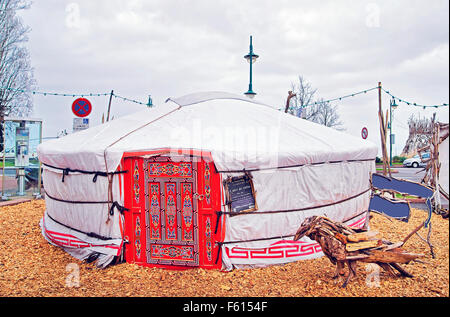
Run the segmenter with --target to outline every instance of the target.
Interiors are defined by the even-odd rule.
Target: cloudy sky
[[[449,6],[448,0],[394,1],[294,1],[168,0],[84,0],[74,1],[52,0],[36,0],[28,10],[20,13],[25,24],[31,28],[28,45],[38,90],[62,93],[106,93],[112,90],[119,95],[145,102],[151,94],[155,106],[161,106],[168,97],[176,97],[199,91],[224,91],[241,94],[247,90],[249,66],[243,57],[249,50],[249,36],[253,35],[254,52],[260,56],[254,67],[253,88],[259,100],[279,108],[283,107],[292,83],[301,75],[317,89],[317,97],[329,99],[374,87],[381,81],[384,88],[402,99],[420,104],[433,105],[449,102]],[[359,136],[363,126],[369,129],[369,140],[379,144],[378,111],[378,97],[376,91],[336,102],[347,133]],[[32,116],[44,119],[44,137],[52,137],[62,130],[72,131],[73,115],[71,111],[72,97],[36,96],[34,98],[34,112]],[[396,136],[395,154],[399,154],[408,135],[407,120],[412,113],[429,118],[434,111],[442,122],[448,122],[448,107],[424,109],[403,104],[395,111],[393,129]],[[90,117],[90,126],[100,124],[102,115],[106,112],[109,97],[90,97],[94,110]],[[111,114],[117,117],[140,110],[143,106],[113,98]],[[388,108],[390,97],[383,93],[384,111]]]

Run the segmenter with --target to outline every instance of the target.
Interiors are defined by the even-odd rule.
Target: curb
[[[33,199],[27,198],[24,198],[20,199],[16,199],[4,201],[0,201],[0,207],[9,206],[11,206],[19,204],[26,202],[29,202]]]

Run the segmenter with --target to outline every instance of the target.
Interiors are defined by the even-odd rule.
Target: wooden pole
[[[378,113],[379,121],[380,132],[382,151],[382,155],[384,156],[383,145],[383,127],[384,127],[382,111],[381,102],[381,82],[379,82],[378,85],[378,93],[379,109]],[[383,175],[387,176],[386,175],[386,168],[384,160],[384,157],[383,158]]]
[[[295,96],[297,95],[291,91],[290,92],[289,90],[287,99],[285,109],[285,111],[283,112],[287,113],[289,109],[290,103],[290,99],[294,97]]]
[[[381,104],[381,82],[378,82],[378,118],[380,122],[380,129],[381,145],[381,149],[383,157],[383,175],[387,176],[388,166],[386,163],[387,152],[386,147],[386,127],[384,121],[383,110]],[[389,168],[389,177],[391,173]]]
[[[108,122],[109,121],[110,111],[111,105],[113,94],[113,89],[110,94],[109,102],[108,106],[107,115],[106,121]]]

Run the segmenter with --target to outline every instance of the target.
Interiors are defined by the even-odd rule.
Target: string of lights
[[[416,106],[419,107],[423,107],[423,109],[427,108],[428,107],[432,107],[436,108],[448,106],[450,105],[448,103],[444,103],[439,105],[426,105],[418,104],[414,102],[410,102],[395,96],[389,91],[384,89],[385,88],[381,88],[384,92],[390,96],[395,99],[399,102],[402,102],[408,105]]]
[[[152,106],[150,99],[147,103],[138,101],[134,99],[132,99],[115,94],[113,92],[103,93],[88,93],[84,94],[62,93],[51,92],[37,91],[29,91],[20,89],[16,89],[7,87],[0,87],[0,89],[4,90],[8,90],[25,93],[26,92],[32,93],[34,95],[52,96],[73,97],[78,97],[101,96],[107,96],[111,95],[115,97],[124,101],[130,102],[142,105]],[[405,100],[394,95],[390,91],[378,86],[363,90],[353,93],[331,99],[312,102],[305,105],[301,106],[303,108],[314,105],[336,101],[339,101],[348,98],[367,93],[374,90],[380,89],[394,99],[405,104],[420,107],[424,109],[430,107],[438,108],[441,107],[449,106],[449,104],[445,103],[437,105],[427,105],[419,104]]]
[[[351,97],[358,96],[356,95],[364,94],[371,91],[380,89],[387,94],[393,98],[408,105],[416,106],[425,108],[430,107],[438,108],[441,107],[449,106],[449,104],[448,103],[444,103],[439,105],[424,105],[411,102],[407,101],[392,94],[387,90],[379,86],[378,86],[371,88],[339,97],[333,98],[331,99],[312,102],[302,106],[300,107],[303,108],[314,105],[336,101]],[[290,109],[293,108],[291,105]]]
[[[30,91],[21,89],[17,89],[8,87],[0,87],[1,90],[7,90],[24,93],[28,92],[34,95],[53,96],[75,97],[79,97],[98,96],[103,96],[110,95],[110,93],[95,93],[83,94],[63,93],[48,92],[38,91]]]
[[[6,87],[0,87],[1,90],[9,90],[17,92],[25,93],[26,92],[30,93],[34,95],[52,96],[69,97],[77,97],[85,98],[83,97],[104,96],[109,96],[111,95],[115,97],[125,101],[143,105],[149,105],[149,104],[132,99],[117,95],[113,93],[107,92],[109,93],[86,93],[82,94],[66,93],[46,92],[40,91],[30,91],[21,89],[17,89]]]
[[[375,87],[368,89],[342,96],[331,99],[318,101],[303,105],[303,107],[305,107],[322,103],[326,103],[341,100],[347,98],[356,96],[362,94],[364,94],[373,90],[378,89],[378,87]]]
[[[131,102],[138,104],[144,105],[151,106],[151,104],[142,102],[132,99],[131,99],[117,95],[113,93],[112,95],[116,98],[126,101]]]

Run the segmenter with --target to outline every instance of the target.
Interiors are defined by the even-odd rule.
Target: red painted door
[[[216,226],[217,217],[216,210],[220,210],[220,200],[219,175],[214,172],[213,163],[209,162],[192,160],[173,160],[167,156],[158,156],[149,158],[134,157],[125,159],[125,168],[134,171],[125,183],[125,206],[130,209],[125,218],[126,235],[129,241],[126,247],[126,261],[150,266],[179,267],[206,267],[213,268],[220,267],[221,262],[217,256],[218,248],[215,242],[219,239],[221,232],[220,228]]]
[[[196,191],[196,163],[191,161],[187,162],[174,162],[168,157],[156,157],[148,159],[144,159],[145,191],[146,234],[146,259],[149,264],[199,266],[198,247],[198,226],[197,222],[198,216],[197,202],[193,196]]]

